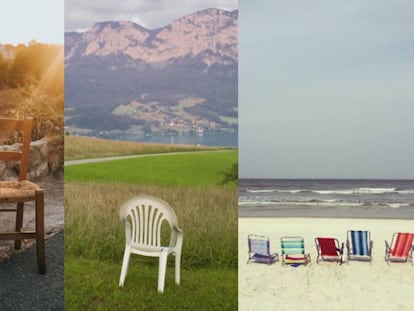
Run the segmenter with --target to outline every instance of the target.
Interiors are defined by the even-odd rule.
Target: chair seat
[[[19,202],[33,200],[35,196],[35,191],[42,189],[38,185],[34,183],[27,180],[21,181],[0,181],[0,202]]]
[[[287,264],[307,264],[310,260],[309,256],[305,255],[286,255],[284,259],[284,263]]]
[[[163,252],[167,252],[169,254],[174,251],[174,248],[168,247],[164,247],[152,246],[144,244],[138,243],[133,243],[132,241],[131,246],[131,252],[141,254],[145,254],[148,256],[155,256],[153,257],[159,256],[159,254]]]

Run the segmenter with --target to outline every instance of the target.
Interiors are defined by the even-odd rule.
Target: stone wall
[[[57,177],[63,174],[64,158],[64,146],[63,137],[53,137],[51,138],[45,138],[31,143],[29,159],[28,179],[33,180],[50,175],[53,175]],[[0,161],[0,180],[8,180],[16,178],[19,172],[19,164],[15,162],[9,162],[5,163]],[[0,146],[1,149],[16,150],[20,149],[20,144],[16,144],[12,146]]]

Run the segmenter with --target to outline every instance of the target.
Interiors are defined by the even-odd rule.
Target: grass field
[[[65,152],[64,154],[65,160],[69,160],[104,157],[140,154],[151,154],[184,151],[190,151],[213,150],[219,149],[220,148],[185,145],[159,144],[146,143],[123,141],[116,141],[104,139],[89,137],[74,136],[66,135],[65,138]]]
[[[65,181],[69,182],[73,181],[115,182],[127,183],[154,184],[166,186],[176,186],[181,185],[188,186],[197,185],[201,186],[216,185],[223,177],[223,172],[229,169],[230,166],[237,161],[237,153],[234,149],[230,151],[226,151],[186,153],[164,156],[155,156],[120,160],[89,164],[85,165],[69,166],[65,168]]]
[[[237,310],[237,189],[236,184],[219,185],[223,177],[222,172],[228,170],[237,160],[237,151],[229,151],[157,156],[65,167],[65,309],[72,310]],[[118,284],[124,246],[124,231],[119,220],[119,208],[122,203],[138,193],[152,194],[165,200],[173,207],[177,214],[180,228],[184,231],[183,253],[181,267],[181,283],[178,287],[174,282],[174,257],[169,255],[164,294],[157,293],[158,259],[133,256],[124,288],[119,288]]]

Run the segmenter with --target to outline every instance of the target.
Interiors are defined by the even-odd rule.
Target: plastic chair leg
[[[130,251],[130,247],[128,246],[126,246],[124,253],[123,260],[120,277],[119,284],[120,287],[124,286],[125,279],[128,271],[128,269],[130,257],[131,252]]]
[[[176,284],[180,285],[180,266],[181,256],[181,252],[176,252],[175,257],[175,280]]]
[[[158,292],[160,292],[162,293],[164,289],[165,278],[167,259],[168,253],[168,249],[164,250],[162,250],[162,251],[159,258],[159,266],[158,285]]]

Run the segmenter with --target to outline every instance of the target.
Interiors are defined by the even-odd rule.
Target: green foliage
[[[5,47],[9,56],[8,59],[0,55],[0,88],[6,90],[13,90],[13,98],[6,98],[6,107],[2,107],[1,113],[3,117],[20,118],[24,118],[30,115],[34,120],[34,128],[32,139],[36,140],[48,135],[63,135],[64,111],[64,76],[63,72],[64,66],[63,46],[53,45],[49,45],[32,42],[29,46],[21,45],[16,47],[9,45]]]
[[[64,97],[63,93],[58,95],[53,95],[45,93],[39,92],[36,86],[31,84],[17,88],[17,91],[23,99],[22,105],[15,112],[15,118],[23,118],[27,116],[33,117],[33,128],[32,139],[36,140],[46,136],[63,135],[64,111]]]
[[[229,170],[220,172],[224,175],[224,177],[220,184],[229,184],[227,183],[236,184],[238,181],[238,164],[237,162],[233,164]]]

